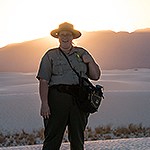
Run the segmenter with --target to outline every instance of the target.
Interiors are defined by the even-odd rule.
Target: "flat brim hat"
[[[81,36],[81,32],[77,30],[75,30],[73,25],[67,22],[63,22],[65,23],[60,24],[58,29],[52,30],[50,33],[53,37],[58,38],[60,30],[61,31],[68,31],[72,32],[73,36],[73,39],[79,38]]]

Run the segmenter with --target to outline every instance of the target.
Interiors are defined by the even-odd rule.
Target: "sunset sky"
[[[21,42],[38,38],[48,36],[51,30],[57,28],[59,24],[66,21],[74,24],[74,27],[79,30],[84,31],[110,30],[117,31],[115,32],[121,31],[125,31],[132,32],[137,29],[150,28],[150,10],[149,8],[150,4],[150,0],[0,0],[0,47],[4,46],[10,43],[14,43]]]

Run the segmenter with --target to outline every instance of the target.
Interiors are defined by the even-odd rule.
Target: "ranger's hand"
[[[94,61],[93,60],[93,59],[90,55],[84,54],[82,57],[83,62],[87,64]]]
[[[43,104],[42,102],[41,107],[41,112],[40,113],[43,118],[48,119],[51,113],[50,114],[50,109],[47,103],[45,103]]]

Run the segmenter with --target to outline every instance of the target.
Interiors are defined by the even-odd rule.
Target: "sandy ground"
[[[93,128],[99,125],[105,125],[110,124],[113,126],[120,126],[127,125],[131,123],[138,124],[142,123],[144,127],[145,126],[150,126],[150,113],[149,109],[150,103],[150,69],[141,69],[135,70],[132,69],[123,71],[119,70],[104,70],[100,81],[93,83],[95,84],[100,83],[104,86],[105,90],[105,100],[103,101],[98,113],[93,114],[90,116],[88,126]],[[39,114],[40,105],[40,101],[38,93],[38,83],[35,77],[35,73],[0,73],[0,131],[5,133],[6,132],[14,132],[22,130],[29,132],[43,127],[42,120]]]
[[[95,141],[91,141],[85,142],[85,150],[150,150],[150,138],[135,138],[131,139],[123,139],[111,140],[107,140],[101,141],[103,140]],[[0,148],[0,150],[41,150],[42,145],[33,145],[31,146],[22,146],[14,147]],[[61,150],[69,150],[69,143],[63,143],[60,149]]]

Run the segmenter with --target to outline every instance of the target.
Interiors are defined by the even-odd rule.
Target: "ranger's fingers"
[[[49,119],[50,113],[51,112],[46,112],[41,115],[41,116],[46,119]]]

